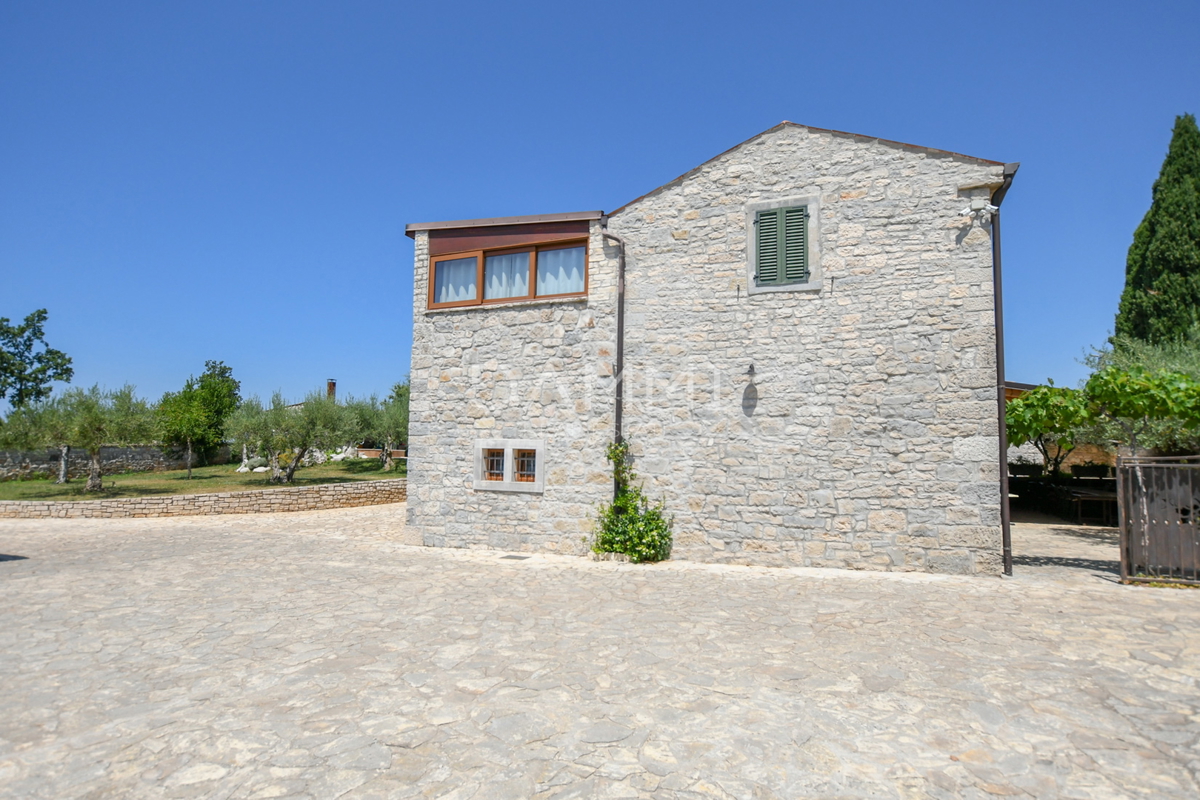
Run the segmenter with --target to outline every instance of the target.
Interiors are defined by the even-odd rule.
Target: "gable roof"
[[[944,150],[859,134],[798,124],[786,120],[718,154],[678,177],[630,201],[605,215],[612,216],[645,199],[677,185],[697,173],[705,167],[732,152],[748,144],[785,128],[796,128],[818,133],[823,133],[852,138],[863,142],[874,142],[888,146],[897,147],[914,151],[968,160],[987,165],[1004,166],[1004,162],[989,160]]]

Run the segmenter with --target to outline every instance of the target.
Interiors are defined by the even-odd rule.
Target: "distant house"
[[[664,499],[675,520],[675,559],[995,574],[1002,567],[995,310],[990,216],[1010,184],[1016,165],[784,122],[607,215],[599,211],[408,225],[415,257],[408,522],[431,545],[582,553],[598,505],[613,494],[605,448],[617,435],[630,439],[649,496]]]
[[[1010,401],[1026,394],[1036,388],[1037,384],[1029,384],[1010,381],[1005,381],[1004,386],[1006,401]]]

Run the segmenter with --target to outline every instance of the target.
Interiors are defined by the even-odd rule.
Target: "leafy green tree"
[[[1192,114],[1177,117],[1168,152],[1153,188],[1151,206],[1135,233],[1127,258],[1126,283],[1116,320],[1116,334],[1150,342],[1163,342],[1179,337],[1200,320],[1200,131]]]
[[[213,415],[206,403],[199,382],[190,378],[180,392],[165,392],[156,409],[156,420],[161,442],[165,444],[183,448],[186,454],[187,478],[191,480],[195,445],[209,443],[215,427],[217,438],[222,432],[220,425],[214,423]]]
[[[1190,430],[1200,425],[1200,383],[1182,373],[1164,371],[1150,372],[1140,369],[1126,371],[1115,367],[1106,367],[1092,374],[1084,388],[1089,413],[1094,417],[1103,418],[1115,423],[1123,433],[1122,441],[1135,450],[1139,447],[1139,438],[1155,420],[1174,419]]]
[[[628,442],[612,443],[605,454],[613,465],[616,490],[614,500],[602,507],[595,529],[594,551],[599,553],[608,552],[625,553],[633,563],[664,560],[670,557],[672,545],[672,520],[666,515],[663,503],[651,504],[637,482],[637,476],[632,467]]]
[[[209,425],[204,435],[199,441],[206,448],[211,448],[220,444],[224,437],[224,422],[234,411],[241,401],[240,390],[240,382],[233,378],[232,370],[222,362],[209,360],[205,362],[205,370],[196,382],[196,391],[200,402],[209,417]]]
[[[1168,372],[1181,373],[1196,381],[1200,381],[1200,326],[1194,326],[1181,338],[1156,342],[1148,342],[1121,335],[1113,336],[1106,348],[1095,350],[1085,358],[1085,362],[1094,372],[1111,367],[1120,371],[1149,373]],[[1155,449],[1165,454],[1185,454],[1200,453],[1200,430],[1187,428],[1179,419],[1171,417],[1149,420],[1137,437],[1141,446]],[[1114,441],[1128,438],[1120,426],[1105,418],[1097,418],[1079,434],[1078,441],[1108,446]]]
[[[66,392],[62,398],[70,418],[70,444],[86,451],[90,458],[90,469],[85,491],[98,491],[102,489],[102,466],[100,455],[102,446],[127,446],[143,444],[151,440],[154,429],[154,416],[146,402],[135,395],[133,386],[127,385],[118,390],[108,391],[95,386],[87,390],[76,389]]]
[[[50,383],[58,381],[69,382],[73,376],[72,361],[66,354],[45,344],[43,327],[48,317],[47,309],[39,309],[27,316],[21,325],[12,325],[8,318],[0,317],[0,399],[7,399],[16,409],[28,403],[46,398],[51,394]]]
[[[68,483],[68,474],[72,423],[71,408],[63,397],[33,401],[15,409],[0,427],[0,447],[9,447],[22,450],[40,450],[46,448],[53,448],[59,450],[59,463],[56,484]]]
[[[1075,447],[1077,434],[1090,420],[1087,402],[1082,392],[1066,388],[1055,387],[1051,385],[1037,387],[1024,395],[1007,402],[1005,419],[1009,445],[1018,446],[1031,441],[1042,456],[1046,474],[1053,476],[1060,474],[1062,463]]]

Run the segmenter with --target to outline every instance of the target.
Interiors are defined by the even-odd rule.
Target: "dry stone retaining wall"
[[[134,446],[130,447],[102,447],[100,455],[103,473],[107,475],[125,472],[138,472],[186,469],[186,457],[183,452],[154,446]],[[20,451],[0,450],[0,480],[25,479],[40,474],[53,476],[58,474],[60,453],[57,448],[35,451]],[[73,478],[86,476],[90,468],[90,457],[84,449],[71,448],[68,458],[68,475]],[[217,464],[228,463],[230,457],[229,446],[222,446],[210,463]]]
[[[407,479],[360,480],[350,483],[233,492],[136,498],[81,501],[0,501],[0,518],[88,518],[153,517],[266,513],[303,511],[405,502],[407,494]]]

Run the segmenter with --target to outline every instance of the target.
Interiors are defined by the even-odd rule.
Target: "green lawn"
[[[88,493],[82,491],[87,477],[72,478],[66,485],[57,485],[50,479],[20,480],[0,482],[0,500],[81,500],[240,491],[279,488],[267,481],[269,473],[236,473],[236,464],[195,468],[189,481],[186,471],[172,471],[127,473],[104,476],[104,491]],[[405,477],[405,461],[397,461],[392,472],[381,472],[379,460],[358,459],[301,468],[295,474],[294,486],[302,486]]]

